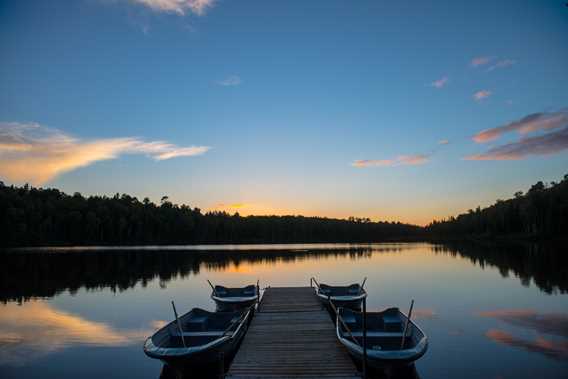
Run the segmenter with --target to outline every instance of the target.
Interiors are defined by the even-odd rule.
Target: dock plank
[[[227,378],[234,379],[297,379],[306,378],[349,379],[360,378],[356,368],[345,349],[337,340],[334,326],[327,312],[321,305],[311,287],[273,287],[266,290],[259,308],[241,345],[230,367]]]

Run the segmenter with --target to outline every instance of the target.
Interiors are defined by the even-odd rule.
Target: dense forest
[[[2,231],[0,246],[7,247],[24,246],[77,245],[124,245],[222,243],[300,243],[323,242],[370,242],[460,238],[467,236],[486,238],[505,236],[516,238],[551,238],[562,237],[568,229],[568,174],[559,183],[536,183],[526,193],[516,192],[513,199],[499,200],[493,205],[483,209],[479,208],[446,220],[435,221],[425,228],[401,223],[377,222],[360,218],[338,219],[297,216],[241,216],[237,213],[232,215],[225,212],[212,212],[202,213],[199,208],[174,204],[164,197],[158,206],[147,198],[141,201],[126,194],[117,194],[113,197],[101,196],[85,197],[78,193],[68,195],[56,189],[8,186],[0,182],[0,227]]]
[[[417,237],[423,231],[420,227],[400,223],[372,222],[368,219],[351,218],[347,220],[316,217],[290,216],[243,216],[221,212],[202,213],[199,208],[173,204],[165,196],[158,206],[146,198],[140,201],[135,197],[124,194],[111,197],[101,196],[85,197],[78,193],[68,195],[56,189],[33,188],[27,185],[22,187],[6,186],[0,182],[0,228],[2,235],[0,246],[99,245],[193,244],[198,243],[281,243],[338,242],[370,242],[392,240],[405,240]]]
[[[564,175],[563,181],[546,184],[540,181],[532,186],[526,193],[518,192],[514,194],[514,198],[506,200],[497,200],[495,204],[483,209],[469,210],[469,212],[443,221],[435,221],[426,228],[429,236],[445,238],[449,236],[458,237],[465,235],[483,237],[496,237],[500,236],[545,238],[566,237],[568,229],[568,175]]]

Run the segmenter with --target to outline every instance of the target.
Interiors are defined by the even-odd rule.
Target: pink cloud
[[[472,59],[471,63],[470,63],[472,67],[476,67],[488,64],[492,59],[491,57],[476,57]]]
[[[155,11],[164,12],[176,13],[180,15],[185,15],[188,11],[198,15],[203,15],[207,9],[212,7],[216,0],[129,0],[141,4]]]
[[[357,160],[351,164],[354,167],[362,168],[371,167],[387,167],[391,166],[412,165],[421,165],[427,163],[430,158],[426,155],[419,154],[417,155],[401,155],[397,157],[392,159],[374,160]]]
[[[568,359],[568,344],[564,341],[556,342],[558,341],[548,340],[540,336],[533,340],[529,340],[515,337],[511,334],[498,329],[491,329],[486,332],[486,337],[497,343],[521,349],[530,352],[539,353],[551,358],[562,360]]]
[[[440,79],[436,80],[431,83],[431,86],[439,89],[442,88],[448,83],[449,79],[447,76],[445,76]]]
[[[563,110],[556,112],[536,113],[526,116],[521,119],[499,127],[483,130],[472,137],[475,142],[482,143],[494,140],[498,138],[505,133],[515,131],[522,135],[537,131],[556,129],[568,125],[568,110]]]
[[[560,130],[542,135],[533,137],[522,138],[518,141],[494,147],[484,153],[472,155],[465,157],[466,160],[521,160],[533,155],[540,156],[555,154],[568,149],[568,126]]]
[[[492,71],[496,69],[510,67],[517,63],[515,62],[517,61],[510,59],[506,59],[499,61],[493,65],[488,68],[487,71]]]
[[[541,333],[552,334],[568,338],[568,314],[564,313],[538,313],[532,309],[498,309],[498,310],[479,312],[478,315],[482,317],[488,317],[495,318],[515,326],[531,329]]]
[[[491,96],[492,92],[488,90],[481,90],[474,93],[473,97],[475,99],[473,100],[480,101],[490,96]]]

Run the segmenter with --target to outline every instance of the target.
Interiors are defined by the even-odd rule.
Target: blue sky
[[[238,210],[242,214],[298,214],[397,220],[422,224],[509,196],[537,181],[557,180],[568,173],[568,90],[568,10],[563,1],[306,1],[112,0],[34,1],[0,1],[0,179],[9,184],[31,183],[86,194],[128,193],[157,201],[165,194],[173,201],[206,209]],[[511,127],[494,131],[490,141],[479,137],[478,133],[519,121]]]

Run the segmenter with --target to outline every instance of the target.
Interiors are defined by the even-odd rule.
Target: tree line
[[[435,221],[425,227],[393,222],[373,222],[367,218],[336,219],[321,217],[287,216],[242,216],[219,211],[202,213],[199,208],[174,204],[165,196],[157,205],[146,198],[141,201],[131,195],[97,196],[84,197],[79,193],[68,195],[56,189],[35,188],[30,186],[8,186],[0,182],[0,247],[71,245],[144,245],[230,243],[304,243],[327,242],[369,242],[441,239],[457,239],[469,236],[488,238],[503,236],[518,237],[552,238],[564,236],[568,227],[568,174],[559,182],[544,183],[540,181],[532,186],[526,193],[518,192],[509,200],[499,200],[493,205],[483,209],[478,208],[445,220]]]
[[[466,235],[484,237],[494,237],[501,236],[546,238],[565,237],[568,230],[568,175],[564,175],[563,180],[546,184],[540,181],[530,187],[526,194],[520,191],[515,193],[513,198],[506,200],[497,200],[495,204],[484,209],[478,208],[445,220],[432,222],[426,229],[429,236],[440,237],[445,237],[449,236],[458,237]]]
[[[352,218],[346,220],[318,217],[288,216],[241,216],[237,213],[232,215],[225,212],[203,212],[198,208],[174,204],[165,196],[159,205],[146,198],[141,201],[127,194],[117,194],[111,197],[103,196],[84,197],[79,193],[68,195],[56,189],[35,188],[30,186],[8,186],[0,182],[0,228],[2,235],[0,246],[7,247],[26,246],[81,245],[121,245],[235,243],[301,243],[324,242],[374,242],[415,238],[423,231],[419,226],[390,222],[373,222],[368,219]]]

